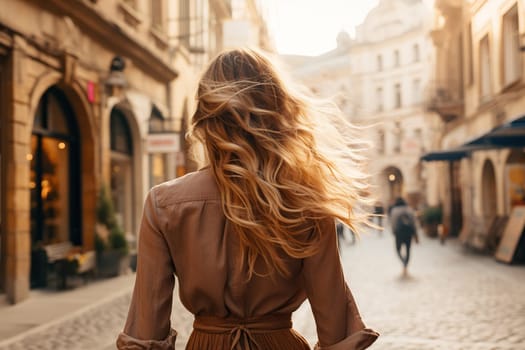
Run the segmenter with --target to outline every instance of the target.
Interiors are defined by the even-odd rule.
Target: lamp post
[[[124,59],[120,56],[115,56],[112,60],[110,66],[110,71],[107,79],[106,80],[105,84],[108,89],[108,95],[111,96],[118,97],[122,94],[124,89],[128,86],[127,80],[124,74],[124,72],[126,65]]]

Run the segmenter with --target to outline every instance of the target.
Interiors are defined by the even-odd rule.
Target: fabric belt
[[[231,350],[243,350],[248,349],[252,350],[256,349],[263,350],[255,340],[254,334],[258,334],[267,333],[285,330],[292,328],[291,314],[281,314],[277,315],[270,315],[261,317],[242,319],[229,317],[225,318],[210,316],[196,316],[193,325],[194,329],[202,332],[219,334],[222,333],[229,333],[231,337]]]

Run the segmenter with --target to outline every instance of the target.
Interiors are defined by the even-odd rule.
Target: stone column
[[[30,164],[27,157],[31,152],[30,139],[32,124],[32,118],[29,107],[29,96],[31,79],[26,79],[25,68],[27,61],[24,48],[26,43],[20,37],[15,37],[14,46],[9,63],[7,90],[9,111],[7,118],[5,134],[7,138],[5,153],[6,161],[6,215],[5,219],[6,235],[6,291],[8,299],[11,303],[16,303],[27,298],[29,294],[30,256],[31,249],[30,226],[30,208],[29,177]]]

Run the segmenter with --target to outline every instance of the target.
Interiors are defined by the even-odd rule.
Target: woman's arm
[[[136,278],[135,285],[126,323],[123,331],[117,338],[117,349],[129,350],[152,349],[161,350],[174,348],[176,333],[170,326],[170,320],[172,305],[172,298],[175,279],[174,274],[175,270],[168,247],[159,223],[153,188],[148,195],[145,204],[140,229]]]
[[[316,323],[319,342],[315,349],[324,350],[362,350],[370,346],[378,338],[378,333],[365,327],[352,294],[345,281],[338,251],[336,234],[333,219],[325,219],[320,224],[321,244],[319,252],[311,257],[304,259],[303,274],[306,293],[310,302]]]

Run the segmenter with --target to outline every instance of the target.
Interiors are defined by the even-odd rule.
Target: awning
[[[485,148],[513,148],[517,147],[518,148],[525,147],[525,115],[510,122],[494,128],[490,131],[483,135],[465,144],[469,146],[482,146]]]
[[[430,152],[427,153],[420,158],[420,160],[425,161],[452,161],[459,160],[465,157],[469,156],[469,152],[460,148],[455,149]]]
[[[494,128],[490,131],[481,136],[474,139],[458,147],[448,150],[436,151],[427,153],[419,159],[423,161],[452,161],[459,160],[470,155],[470,153],[474,151],[487,150],[498,148],[518,148],[525,147],[525,115],[510,122],[506,123]]]

